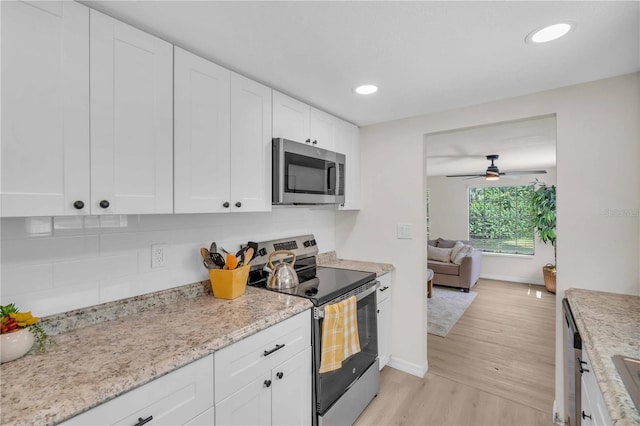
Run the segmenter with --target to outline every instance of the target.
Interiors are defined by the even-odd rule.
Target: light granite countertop
[[[43,324],[55,337],[56,344],[43,354],[32,351],[23,357],[1,365],[0,425],[49,425],[56,424],[129,391],[312,307],[311,303],[306,299],[249,287],[244,295],[234,300],[216,299],[206,290],[207,281],[175,289],[166,290],[151,297],[146,295],[43,319]]]
[[[395,268],[392,264],[373,262],[354,260],[343,259],[337,258],[336,252],[332,251],[330,252],[322,253],[316,256],[317,261],[319,266],[330,267],[341,269],[345,269],[356,270],[375,273],[378,276],[385,274],[394,270]]]
[[[568,300],[583,342],[583,350],[587,351],[597,380],[613,424],[617,426],[640,425],[640,414],[636,408],[612,360],[612,355],[623,355],[634,358],[640,358],[640,296],[635,296],[580,289],[568,289],[565,294]]]

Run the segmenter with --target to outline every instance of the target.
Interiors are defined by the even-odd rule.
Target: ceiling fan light
[[[487,175],[485,178],[486,181],[495,181],[499,180],[499,176],[493,175]]]

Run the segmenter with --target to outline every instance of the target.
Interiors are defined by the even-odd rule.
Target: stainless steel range
[[[378,394],[379,386],[376,292],[378,285],[374,273],[317,266],[315,257],[318,251],[314,235],[301,236],[258,243],[257,256],[253,259],[248,284],[254,286],[309,299],[314,304],[312,321],[313,371],[313,405],[316,411],[312,416],[311,422],[315,425],[352,425],[370,401]],[[355,295],[357,300],[357,316],[359,340],[361,351],[347,358],[339,369],[325,373],[318,373],[321,360],[322,336],[322,328],[325,306],[341,301]],[[272,252],[280,250],[289,250],[295,252],[296,258],[294,268],[301,283],[296,287],[278,290],[267,288],[268,272],[263,270]]]

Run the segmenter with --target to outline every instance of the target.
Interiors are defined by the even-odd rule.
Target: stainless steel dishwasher
[[[581,337],[575,323],[573,315],[567,299],[563,298],[562,303],[565,323],[563,336],[564,350],[564,401],[565,417],[564,421],[566,425],[575,426],[581,426],[581,372],[582,342]]]

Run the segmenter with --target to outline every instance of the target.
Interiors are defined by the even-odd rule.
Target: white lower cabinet
[[[611,420],[596,378],[594,374],[591,362],[587,354],[586,349],[583,348],[582,352],[583,370],[581,377],[581,425],[586,426],[606,426],[612,424]]]
[[[66,421],[63,425],[132,425],[141,424],[146,419],[153,418],[147,423],[155,425],[213,425],[214,409],[213,354],[201,359],[157,379],[147,384]]]
[[[306,311],[252,336],[225,348],[215,354],[216,412],[216,425],[300,425],[311,424],[312,416],[311,389],[312,388],[310,318],[310,311]]]
[[[391,284],[392,278],[390,272],[376,278],[380,283],[377,295],[377,312],[378,334],[378,350],[379,364],[380,370],[390,361],[391,349]]]

